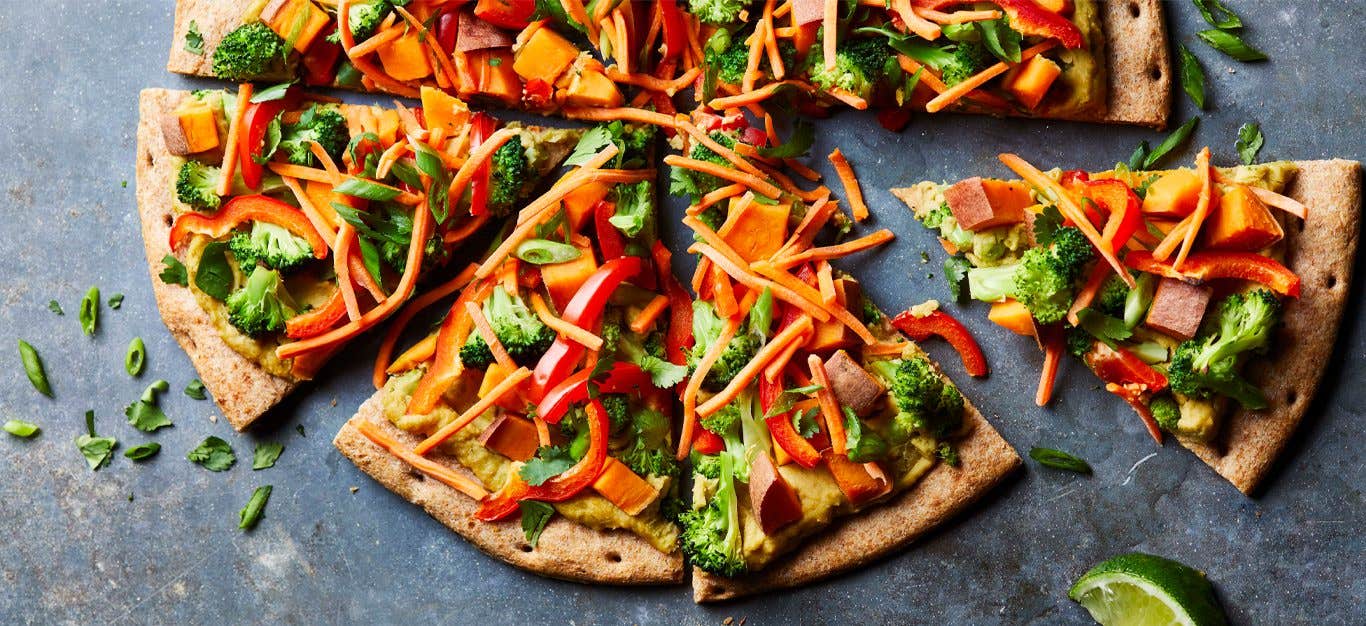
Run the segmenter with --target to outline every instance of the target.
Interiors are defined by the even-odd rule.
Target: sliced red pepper
[[[893,326],[917,341],[923,341],[934,335],[946,339],[958,353],[968,374],[974,377],[986,376],[989,371],[986,359],[979,345],[965,326],[948,314],[941,310],[936,310],[926,315],[918,317],[909,310],[897,315],[892,321]]]
[[[1007,15],[1011,27],[1023,34],[1058,40],[1065,47],[1071,49],[1082,48],[1085,44],[1080,30],[1068,19],[1039,5],[1035,0],[987,0],[1000,7]],[[958,5],[967,4],[973,0],[911,0],[914,6],[935,10],[942,10]]]
[[[327,244],[314,228],[312,224],[301,211],[281,201],[263,195],[235,196],[213,215],[191,212],[180,215],[172,226],[169,236],[169,244],[172,250],[176,249],[192,234],[198,234],[217,239],[224,237],[236,227],[250,221],[268,222],[284,228],[294,234],[307,240],[311,246],[317,259],[325,259],[329,252]]]
[[[662,42],[663,46],[661,61],[674,61],[681,57],[683,50],[687,47],[688,27],[682,12],[677,5],[676,0],[658,0],[661,13]]]
[[[616,204],[605,200],[599,200],[593,207],[594,220],[598,246],[604,261],[625,256],[626,243],[623,234],[609,222],[616,212]]]
[[[599,401],[594,398],[586,407],[586,419],[589,429],[589,446],[583,457],[573,467],[537,486],[528,485],[516,474],[512,474],[504,487],[486,498],[475,513],[475,517],[482,521],[496,521],[510,516],[518,511],[518,502],[522,500],[533,500],[549,502],[561,502],[573,497],[591,485],[602,471],[607,455],[610,422],[606,411]]]
[[[587,400],[589,395],[589,377],[593,372],[588,369],[583,369],[566,379],[546,394],[537,407],[537,415],[546,422],[552,424],[559,423],[571,405]],[[605,377],[596,383],[599,393],[626,393],[638,396],[653,392],[653,388],[650,377],[636,365],[628,362],[616,361]]]
[[[512,30],[521,30],[528,26],[536,8],[535,0],[478,0],[474,10],[475,15],[485,21],[500,27]]]
[[[1079,185],[1089,180],[1089,173],[1083,170],[1065,170],[1060,174],[1059,182],[1063,187],[1071,188]]]
[[[583,327],[590,327],[596,324],[612,294],[623,281],[641,271],[643,263],[639,257],[624,257],[604,262],[580,287],[562,313],[564,321]],[[537,401],[569,375],[586,350],[582,344],[561,335],[541,358],[534,370],[530,394],[533,400]]]
[[[659,284],[663,285],[670,302],[670,317],[669,328],[665,335],[666,354],[670,362],[680,366],[687,363],[687,351],[695,344],[692,332],[692,299],[673,274],[671,264],[671,252],[657,239],[651,250],[658,277]]]
[[[465,307],[467,302],[481,302],[486,296],[488,289],[486,285],[466,287],[452,304],[438,331],[432,364],[412,392],[407,409],[408,414],[428,414],[435,408],[446,391],[459,375],[462,368],[459,352],[468,336],[466,332],[470,323]]]
[[[1153,415],[1149,406],[1139,394],[1126,392],[1121,386],[1110,390],[1127,402],[1136,412],[1143,422],[1150,435],[1158,445],[1162,445],[1162,433]]]
[[[784,450],[797,463],[803,467],[815,468],[821,460],[820,452],[806,439],[799,434],[792,424],[792,411],[763,418],[776,444]],[[759,391],[761,409],[766,416],[783,392],[783,378],[771,383],[765,377],[759,376]]]
[[[751,126],[747,126],[740,132],[740,140],[744,143],[754,146],[759,147],[765,146],[768,138],[765,132],[759,128]]]
[[[256,190],[260,188],[265,166],[256,161],[260,158],[269,125],[286,107],[286,98],[249,104],[243,118],[243,127],[239,132],[238,151],[239,149],[238,170],[244,183],[249,189]]]
[[[1104,240],[1110,242],[1112,251],[1117,252],[1124,247],[1142,224],[1141,201],[1128,185],[1118,179],[1105,179],[1081,182],[1082,195],[1095,202],[1108,212],[1108,217],[1101,235]]]
[[[332,329],[342,319],[346,317],[347,311],[342,291],[338,288],[326,303],[319,307],[286,320],[286,335],[293,339],[302,339],[319,335]]]
[[[1134,269],[1175,279],[1206,281],[1220,279],[1239,279],[1259,283],[1282,295],[1299,298],[1301,279],[1293,272],[1272,258],[1251,252],[1219,252],[1213,251],[1192,253],[1187,257],[1180,271],[1175,270],[1170,263],[1156,260],[1149,251],[1132,251],[1123,258],[1125,265]]]
[[[718,435],[704,428],[698,428],[693,443],[693,450],[701,454],[709,455],[718,453],[725,449],[724,439]]]
[[[533,109],[548,108],[553,105],[554,88],[551,84],[540,78],[532,78],[527,81],[524,86],[523,93],[524,98],[528,107]]]
[[[337,61],[343,51],[340,45],[327,39],[336,31],[335,22],[326,28],[313,42],[302,57],[301,63],[304,69],[303,79],[304,85],[315,86],[331,86],[335,80]]]
[[[1119,347],[1112,348],[1101,342],[1096,342],[1092,349],[1084,355],[1084,361],[1104,382],[1127,386],[1136,385],[1149,392],[1157,392],[1167,388],[1168,380],[1163,374],[1143,361],[1129,350]]]
[[[470,216],[476,216],[483,215],[488,212],[487,204],[492,172],[489,162],[485,161],[476,171],[470,184]],[[480,112],[474,115],[471,121],[471,150],[478,147],[496,131],[497,119]]]
[[[885,129],[891,132],[900,132],[908,125],[912,117],[912,112],[909,107],[888,107],[878,111],[876,117],[880,125]]]

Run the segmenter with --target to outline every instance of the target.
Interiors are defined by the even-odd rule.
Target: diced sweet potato
[[[620,106],[624,103],[624,98],[616,84],[599,71],[585,69],[577,74],[570,83],[564,95],[566,104],[570,106],[582,106],[607,108]]]
[[[468,54],[469,62],[476,74],[477,93],[510,104],[515,104],[521,99],[522,82],[512,67],[512,54],[510,50],[501,48],[484,50]]]
[[[1260,250],[1282,240],[1284,231],[1267,205],[1245,185],[1236,185],[1221,197],[1217,205],[1208,217],[1202,231],[1204,245],[1210,248],[1227,250],[1250,251]]]
[[[598,182],[591,182],[573,189],[563,200],[563,205],[572,230],[578,232],[592,215],[593,210],[597,203],[605,198],[612,188],[609,184]]]
[[[161,124],[163,135],[168,151],[175,155],[182,156],[207,151],[218,147],[220,143],[215,112],[209,105],[196,101],[191,101],[180,106],[173,112],[162,117]]]
[[[294,35],[293,49],[301,53],[306,51],[332,20],[330,16],[310,0],[271,0],[261,12],[261,19],[286,42]]]
[[[513,67],[517,74],[527,81],[539,79],[548,84],[554,84],[579,55],[579,50],[571,43],[552,29],[543,27],[536,30],[524,44],[515,51],[515,59]]]
[[[486,367],[477,395],[482,398],[491,392],[495,387],[512,374],[513,370],[505,367],[495,362]],[[523,401],[515,394],[505,394],[497,401],[496,405],[508,410],[521,412],[525,407]]]
[[[1201,190],[1201,183],[1199,177],[1193,170],[1183,169],[1167,172],[1148,186],[1141,210],[1146,216],[1179,219],[1190,214],[1195,209]]]
[[[823,0],[793,0],[792,5],[792,15],[795,25],[800,26],[819,22],[823,19],[824,13],[823,4]]]
[[[891,492],[892,486],[885,472],[874,463],[858,463],[850,460],[846,455],[835,453],[831,447],[822,452],[823,459],[842,492],[852,505],[858,506]]]
[[[989,320],[1017,334],[1024,336],[1034,336],[1035,330],[1032,316],[1025,305],[1013,299],[1008,299],[1004,301],[992,304],[989,314]]]
[[[859,344],[860,339],[843,323],[833,318],[824,322],[813,320],[813,332],[804,347],[808,352],[823,353],[843,348],[849,348]],[[861,311],[863,299],[861,287],[857,281],[847,278],[835,279],[837,302],[848,310]]]
[[[541,275],[546,288],[553,302],[557,308],[562,309],[567,305],[584,281],[596,271],[597,264],[593,251],[590,247],[579,247],[581,253],[578,258],[564,263],[541,266]]]
[[[741,212],[734,211],[732,201],[732,209],[729,213],[729,218],[721,227],[718,233],[745,261],[750,262],[770,258],[783,244],[787,238],[787,229],[791,206],[788,202],[769,205],[751,201],[749,208]]]
[[[1051,59],[1039,55],[1030,59],[1016,75],[1009,85],[1008,89],[1020,103],[1030,109],[1035,109],[1045,96],[1048,90],[1062,72],[1059,65]]]
[[[778,471],[773,461],[767,453],[759,452],[751,462],[749,473],[749,496],[754,515],[766,535],[772,535],[784,527],[801,519],[802,515],[800,500],[796,492]]]
[[[637,515],[650,505],[659,495],[658,490],[620,461],[608,456],[602,472],[593,484],[594,489],[601,495],[629,515]]]
[[[411,30],[378,49],[378,54],[386,74],[399,81],[417,80],[429,76],[432,72],[426,45],[419,39],[420,33],[416,28]]]
[[[825,361],[825,367],[834,394],[842,407],[847,407],[860,417],[865,417],[881,406],[886,390],[883,384],[875,377],[868,372],[844,350],[838,350]]]
[[[479,435],[479,443],[490,450],[516,461],[527,461],[533,457],[538,447],[538,437],[535,425],[530,421],[504,412]]]
[[[421,99],[426,126],[430,130],[445,127],[448,136],[454,136],[470,119],[469,107],[460,99],[434,87],[423,85],[421,89]]]
[[[1192,338],[1198,331],[1211,296],[1211,288],[1193,285],[1180,280],[1163,277],[1159,283],[1144,324],[1150,328],[1183,340]]]
[[[1027,186],[1023,182],[992,180],[973,177],[956,183],[945,190],[944,198],[960,227],[969,230],[978,230],[1023,221],[1026,207],[1033,203]]]

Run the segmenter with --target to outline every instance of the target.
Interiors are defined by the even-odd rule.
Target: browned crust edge
[[[518,522],[486,523],[473,518],[478,503],[440,482],[425,477],[365,437],[354,425],[361,421],[370,422],[408,447],[415,446],[419,438],[396,427],[382,416],[381,391],[366,401],[335,437],[334,445],[361,470],[402,498],[420,506],[430,515],[487,554],[514,566],[540,575],[577,582],[628,585],[674,584],[682,582],[684,573],[681,553],[663,554],[637,535],[624,531],[597,531],[557,516],[548,524],[534,550],[527,542]],[[453,457],[434,454],[427,457],[463,473],[469,474]]]
[[[242,431],[293,390],[298,383],[266,373],[258,364],[234,351],[222,338],[209,316],[198,304],[189,289],[165,283],[158,277],[163,268],[162,258],[171,253],[168,237],[174,214],[172,191],[181,158],[173,156],[166,147],[159,126],[162,116],[172,111],[189,92],[147,88],[141,92],[136,173],[138,208],[151,283],[161,319],[190,358],[200,377],[224,416],[235,430]]]

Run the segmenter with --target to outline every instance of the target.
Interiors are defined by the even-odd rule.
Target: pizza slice
[[[673,389],[687,373],[682,347],[690,329],[691,300],[671,273],[669,253],[658,240],[652,151],[656,129],[613,122],[588,129],[566,163],[571,169],[543,195],[525,206],[482,261],[455,276],[441,292],[459,294],[439,327],[390,360],[403,326],[434,298],[414,301],[390,330],[374,372],[377,392],[339,432],[334,444],[361,469],[496,558],[535,573],[572,580],[620,584],[662,584],[682,581],[683,570],[676,516],[681,466],[675,455]]]
[[[900,548],[961,511],[1019,466],[1020,458],[918,346],[898,332],[898,325],[921,335],[920,317],[948,318],[931,305],[889,320],[864,294],[858,281],[834,269],[830,262],[887,243],[894,236],[886,229],[840,243],[818,245],[818,240],[847,233],[852,226],[824,187],[808,192],[774,169],[783,161],[761,154],[771,138],[740,115],[721,117],[700,113],[678,122],[681,156],[670,156],[674,193],[688,193],[691,205],[683,222],[694,233],[698,264],[693,277],[692,345],[686,354],[692,374],[682,392],[683,420],[678,453],[691,459],[694,485],[690,505],[680,517],[683,551],[694,568],[694,599],[700,602],[723,600],[770,589],[800,585],[869,563]],[[971,373],[986,375],[979,350]],[[959,324],[957,338],[973,342]]]
[[[965,259],[971,297],[992,303],[989,319],[1017,333],[1034,337],[1045,352],[1044,370],[1036,401],[1047,404],[1062,354],[1078,356],[1113,392],[1133,407],[1159,445],[1165,432],[1171,434],[1245,494],[1255,489],[1306,413],[1327,364],[1347,296],[1360,218],[1360,168],[1352,161],[1286,161],[1222,168],[1212,167],[1208,147],[1200,152],[1194,167],[1162,171],[1130,171],[1122,165],[1105,172],[1039,170],[1013,154],[1000,158],[1022,181],[973,177],[951,184],[927,182],[894,191],[926,226],[939,231],[944,247]]]
[[[337,104],[288,87],[255,91],[249,83],[237,92],[146,90],[141,93],[137,180],[139,212],[156,299],[164,321],[190,356],[202,380],[233,427],[242,430],[315,372],[344,342],[381,322],[418,291],[425,277],[442,266],[452,251],[486,222],[510,213],[573,148],[580,131],[503,125],[490,116],[470,112],[461,101],[443,95],[442,105],[413,110]]]

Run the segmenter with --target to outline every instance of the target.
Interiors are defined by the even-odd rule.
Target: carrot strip
[[[1303,220],[1307,219],[1308,215],[1308,207],[1294,199],[1266,189],[1249,185],[1248,188],[1260,199],[1269,206],[1283,210]]]
[[[771,258],[780,259],[790,254],[795,254],[796,250],[809,248],[819,232],[833,215],[836,209],[835,205],[827,199],[821,199],[809,207],[802,221],[789,237],[782,247]]]
[[[244,83],[239,88],[234,116],[230,122],[226,140],[219,184],[217,190],[218,195],[225,196],[230,194],[232,182],[236,173],[239,156],[239,136],[243,131],[242,127],[245,113],[253,93],[253,83]]]
[[[912,7],[913,12],[918,16],[937,24],[959,24],[982,21],[998,20],[1003,14],[998,10],[961,10],[948,13],[920,7]]]
[[[453,177],[448,189],[448,198],[461,198],[464,194],[465,188],[473,178],[477,170],[485,163],[489,161],[495,152],[514,137],[519,136],[519,131],[511,128],[503,128],[495,132],[473,149],[464,163]]]
[[[432,333],[412,346],[394,360],[392,364],[378,371],[381,378],[379,388],[383,388],[384,376],[405,372],[432,358],[435,354],[437,334]]]
[[[790,290],[812,306],[826,314],[826,319],[833,317],[852,330],[866,344],[876,343],[876,339],[862,322],[845,308],[837,303],[825,304],[819,291],[791,274],[776,267],[771,262],[761,261],[751,265],[755,272]]]
[[[837,295],[833,280],[833,271],[831,265],[825,261],[821,261],[818,265],[817,275],[819,291],[821,298],[821,304],[827,308],[836,305]]]
[[[566,118],[588,121],[617,121],[645,123],[666,128],[674,128],[675,122],[672,116],[643,109],[627,107],[609,108],[579,107],[565,107],[559,110]]]
[[[810,317],[802,316],[798,321],[787,326],[764,345],[721,392],[713,396],[697,408],[698,417],[706,417],[716,412],[731,402],[778,356],[790,345],[800,339],[802,335],[812,329]]]
[[[339,181],[330,173],[321,169],[293,164],[271,161],[265,166],[273,172],[280,175],[298,179],[330,184],[335,184]]]
[[[465,304],[466,313],[470,318],[476,331],[487,344],[497,363],[508,370],[514,369],[516,365],[496,335],[487,319],[483,314],[481,306],[477,303],[468,300]]]
[[[387,178],[393,166],[404,154],[409,149],[409,145],[404,142],[396,142],[383,152],[377,162],[376,169],[376,179],[382,179]]]
[[[1104,264],[1097,263],[1092,267],[1087,279],[1082,288],[1078,290],[1075,300],[1067,312],[1066,318],[1071,325],[1075,326],[1079,324],[1078,314],[1089,306],[1094,299],[1098,295],[1110,272],[1110,268]]]
[[[772,96],[778,89],[787,86],[794,86],[802,89],[808,93],[812,92],[812,87],[804,82],[792,80],[784,80],[770,83],[757,89],[732,96],[714,98],[708,102],[708,106],[719,111],[743,107],[761,102]]]
[[[882,244],[893,239],[895,235],[891,230],[883,229],[868,235],[836,245],[809,249],[801,252],[780,258],[775,261],[776,266],[783,269],[788,269],[810,261],[825,261],[844,257]]]
[[[660,316],[669,306],[669,300],[667,296],[663,295],[657,295],[641,310],[629,324],[630,329],[637,334],[644,334],[653,326]]]
[[[847,454],[847,442],[842,412],[834,395],[828,375],[821,359],[818,355],[810,354],[807,361],[813,383],[820,386],[816,394],[831,442],[834,452],[838,454]]]
[[[287,176],[282,176],[282,181],[291,191],[303,212],[321,236],[335,246],[336,231],[312,203],[303,189],[298,184],[296,180]]]
[[[892,9],[901,19],[906,26],[908,30],[926,40],[932,42],[941,36],[942,30],[939,26],[917,14],[913,9],[910,0],[892,0]]]
[[[920,83],[924,84],[937,93],[942,94],[949,87],[943,83],[939,76],[935,75],[930,68],[925,67],[916,61],[905,55],[897,53],[897,59],[898,63],[906,74],[914,75],[916,72],[920,72]]]
[[[483,414],[487,410],[493,407],[502,396],[512,391],[531,375],[531,371],[524,367],[519,367],[496,385],[489,393],[478,400],[455,419],[421,442],[414,448],[413,452],[419,455],[424,455]]]
[[[708,245],[719,252],[732,264],[743,267],[748,263],[728,244],[718,232],[713,230],[699,219],[695,217],[690,216],[683,219],[682,223],[691,229]]]
[[[774,360],[765,367],[763,373],[764,378],[768,383],[773,383],[787,366],[798,351],[806,344],[810,337],[810,333],[803,333],[800,337],[787,345],[778,355]]]
[[[546,302],[538,291],[531,291],[530,298],[533,310],[541,321],[557,333],[582,345],[590,351],[600,351],[603,344],[603,339],[587,330],[556,316],[549,308]]]
[[[783,163],[790,169],[803,178],[811,182],[816,182],[821,180],[821,175],[800,161],[794,158],[783,159]]]
[[[942,110],[997,76],[1004,73],[1009,69],[1010,65],[1002,61],[956,84],[949,87],[926,104],[927,112],[934,113]],[[1025,61],[1042,52],[1049,50],[1057,45],[1057,41],[1048,41],[1031,47],[1021,53],[1021,62]]]
[[[822,46],[824,66],[826,71],[833,71],[836,66],[838,19],[839,0],[825,0],[823,4],[822,20],[823,24],[823,37]]]
[[[862,221],[869,216],[869,210],[864,201],[862,192],[855,174],[851,166],[840,150],[836,148],[828,157],[843,185],[848,198],[853,216],[856,221]]]
[[[406,26],[394,25],[375,34],[363,42],[356,45],[347,50],[348,56],[357,57],[362,57],[372,53],[377,52],[379,48],[402,36],[407,30]]]
[[[741,85],[741,92],[747,92],[753,90],[756,82],[759,77],[759,64],[764,52],[765,23],[760,20],[748,42],[749,48],[746,68],[743,75]]]
[[[856,110],[865,110],[869,107],[869,103],[863,98],[846,90],[839,88],[832,88],[826,92],[834,98]]]
[[[893,343],[879,343],[863,347],[863,354],[866,356],[900,356],[911,343],[902,341]]]
[[[734,263],[716,249],[704,244],[694,244],[688,251],[703,254],[732,277],[756,293],[760,293],[766,288],[771,289],[775,297],[800,309],[805,313],[820,321],[829,321],[830,315],[825,309],[799,294],[790,286],[781,284],[752,273],[740,265]]]
[[[697,405],[697,397],[703,381],[735,335],[740,323],[740,318],[731,318],[726,320],[725,325],[715,343],[708,347],[688,381],[683,394],[683,405],[684,419],[680,435],[676,457],[680,461],[688,456],[698,424]]]
[[[764,32],[763,41],[771,71],[775,79],[780,80],[784,78],[786,70],[779,51],[774,23],[775,0],[766,0],[764,7],[763,16]]]
[[[763,179],[767,178],[765,174],[755,166],[729,148],[712,139],[709,135],[690,122],[680,118],[677,127],[685,131],[698,142],[729,161],[738,168],[756,177]]]
[[[476,480],[458,473],[452,469],[409,451],[396,440],[381,432],[378,426],[367,420],[358,420],[353,423],[357,431],[390,454],[432,478],[476,500],[481,500],[488,496],[488,491]]]
[[[1177,249],[1184,240],[1185,233],[1189,227],[1192,218],[1189,215],[1170,229],[1166,235],[1157,245],[1153,250],[1154,258],[1160,261],[1166,261]]]
[[[318,159],[326,173],[331,179],[332,184],[340,183],[341,177],[339,169],[332,158],[318,141],[309,140],[309,146],[310,152]]]
[[[1196,208],[1192,214],[1190,223],[1186,230],[1180,250],[1172,266],[1178,272],[1186,259],[1203,224],[1209,213],[1214,193],[1209,149],[1206,145],[1196,156],[1196,168],[1201,184],[1201,189]]]
[[[349,271],[349,262],[352,243],[355,239],[355,230],[349,223],[343,223],[337,232],[336,241],[334,245],[334,272],[346,306],[348,317],[352,323],[361,317],[359,306]]]
[[[416,315],[433,304],[468,285],[473,278],[476,265],[470,264],[454,278],[421,295],[405,306],[386,331],[376,358],[373,381],[377,389],[382,388],[385,380],[384,373],[390,373],[388,363],[398,339],[406,326]]]
[[[1062,334],[1058,328],[1054,328],[1049,331],[1047,339],[1044,344],[1045,358],[1035,400],[1037,406],[1046,406],[1051,399],[1052,392],[1058,368],[1063,352],[1064,343]]]
[[[681,167],[695,171],[712,175],[718,178],[745,185],[769,198],[776,199],[781,196],[782,190],[758,176],[729,168],[713,163],[669,154],[664,160],[665,164],[675,167]]]
[[[723,318],[731,318],[741,311],[735,296],[733,285],[724,270],[713,264],[711,270],[713,290],[712,294],[717,315]]]
[[[748,188],[744,185],[740,183],[732,183],[734,184],[724,186],[706,194],[701,198],[698,204],[688,207],[687,211],[689,215],[696,215],[720,201],[744,194]]]

